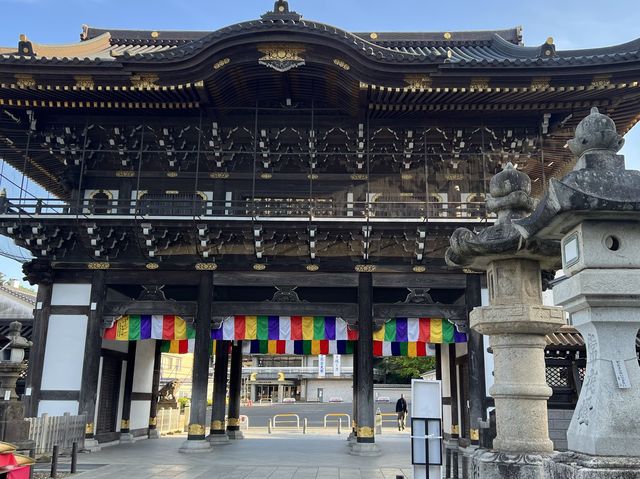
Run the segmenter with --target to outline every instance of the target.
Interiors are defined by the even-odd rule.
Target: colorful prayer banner
[[[121,341],[133,341],[150,339],[169,340],[180,340],[195,339],[195,330],[193,326],[188,324],[181,318],[176,316],[162,315],[131,315],[129,316],[123,316],[116,320],[111,328],[105,329],[103,336],[104,339]]]
[[[346,322],[340,318],[319,316],[315,317],[243,316],[234,316],[225,320],[220,328],[211,330],[212,351],[217,340],[233,341],[242,339],[244,354],[266,354],[270,355],[287,354],[310,355],[335,354],[354,354],[358,332],[349,329]],[[375,357],[402,356],[421,357],[430,355],[427,344],[442,344],[466,342],[466,334],[458,332],[453,323],[447,320],[431,318],[395,318],[385,323],[381,329],[374,332],[373,351]],[[126,341],[153,339],[163,340],[162,352],[178,354],[193,353],[195,344],[195,329],[180,317],[153,315],[132,315],[119,318],[112,327],[105,330],[103,339]]]
[[[225,320],[221,328],[212,331],[212,338],[216,340],[254,340],[267,341],[271,340],[302,341],[336,340],[340,341],[357,340],[357,331],[348,329],[346,322],[340,318],[324,316],[309,317],[297,316],[288,317],[280,316],[234,316]]]

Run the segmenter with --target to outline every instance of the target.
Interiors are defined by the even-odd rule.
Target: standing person
[[[396,406],[395,410],[398,415],[398,427],[399,431],[404,430],[405,428],[405,419],[407,412],[407,404],[402,393],[400,399],[396,402]]]

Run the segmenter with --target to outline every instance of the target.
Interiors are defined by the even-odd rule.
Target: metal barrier
[[[331,414],[326,414],[324,417],[324,428],[327,428],[327,425],[328,421],[333,420],[337,422],[340,428],[342,425],[342,418],[346,418],[346,425],[352,424],[351,423],[351,417],[349,414],[345,413],[329,413]],[[334,419],[331,418],[336,418]]]
[[[297,431],[300,429],[300,417],[296,414],[289,413],[287,414],[278,414],[273,416],[272,421],[272,429],[282,428],[293,427],[287,425],[295,423]]]
[[[243,425],[245,429],[245,430],[249,430],[249,420],[248,416],[244,415],[240,415],[239,419],[240,421],[240,428],[242,429]]]

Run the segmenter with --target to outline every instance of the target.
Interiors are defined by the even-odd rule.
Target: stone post
[[[547,401],[553,391],[546,385],[544,350],[546,344],[545,335],[558,329],[564,323],[560,308],[542,306],[541,272],[539,262],[525,259],[507,259],[492,262],[487,273],[490,299],[490,306],[473,309],[471,316],[471,327],[490,337],[490,345],[493,351],[495,381],[490,393],[495,399],[497,436],[492,444],[495,450],[510,452],[550,452],[554,449],[548,433],[547,412]]]
[[[212,444],[229,444],[229,439],[225,431],[225,420],[228,372],[229,360],[229,342],[225,341],[218,341],[215,354],[214,385],[212,404],[212,414],[210,432],[208,439]]]

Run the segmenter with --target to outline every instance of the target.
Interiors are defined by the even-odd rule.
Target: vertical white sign
[[[318,377],[323,379],[326,375],[326,355],[319,355],[318,358]]]
[[[341,355],[337,354],[333,354],[333,376],[336,377],[340,377],[341,375]]]

